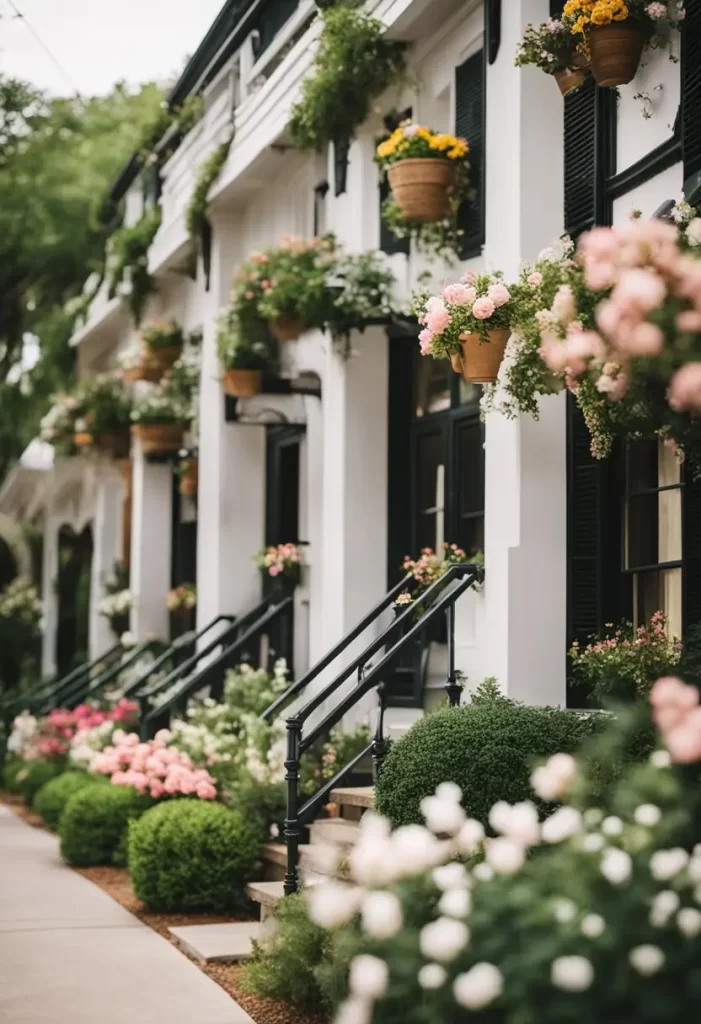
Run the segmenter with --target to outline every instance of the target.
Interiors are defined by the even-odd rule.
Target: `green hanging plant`
[[[402,81],[405,74],[404,44],[387,39],[382,22],[347,4],[340,3],[321,12],[323,26],[313,67],[313,74],[302,82],[302,97],[291,109],[290,131],[294,144],[302,150],[319,151],[332,142],[345,142],[353,138],[356,130],[369,116],[373,102],[389,87]]]
[[[188,235],[192,249],[196,251],[206,219],[207,201],[208,194],[221,172],[226,162],[233,138],[220,145],[200,166],[197,171],[195,186],[187,208],[185,218]]]
[[[107,272],[110,298],[118,294],[125,298],[137,325],[141,322],[145,300],[154,289],[152,278],[148,271],[148,252],[161,223],[161,211],[159,207],[153,207],[143,215],[137,223],[129,227],[123,227],[114,232],[108,242]]]

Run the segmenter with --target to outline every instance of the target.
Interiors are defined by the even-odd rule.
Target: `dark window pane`
[[[652,565],[658,563],[658,497],[656,493],[628,498],[628,519],[627,568],[633,568],[640,566]]]
[[[437,513],[443,510],[438,508],[438,492],[439,468],[442,464],[443,439],[441,433],[424,434],[417,438],[416,457],[416,474],[417,540],[419,549],[426,546],[435,547],[436,541]],[[416,556],[418,551],[412,553]]]
[[[449,409],[451,404],[451,392],[452,372],[449,362],[421,356],[417,349],[415,367],[415,416],[419,417]]]
[[[459,502],[459,516],[484,511],[484,453],[481,423],[476,421],[469,424],[461,425],[457,432],[457,470]]]
[[[642,441],[629,442],[627,455],[628,473],[627,489],[629,493],[658,487],[658,441]]]

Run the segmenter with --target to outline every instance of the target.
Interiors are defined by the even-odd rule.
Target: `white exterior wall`
[[[206,115],[165,167],[163,224],[151,253],[150,267],[158,279],[158,294],[151,299],[147,317],[175,317],[189,330],[204,330],[201,382],[198,553],[198,627],[220,613],[243,613],[260,597],[260,581],[250,557],[263,544],[265,497],[265,428],[225,422],[215,339],[217,317],[228,301],[232,271],[254,248],[276,244],[283,233],[312,236],[315,185],[326,176],[331,185],[325,203],[325,225],[353,252],[379,245],[377,174],[372,158],[382,113],[412,105],[416,120],[449,132],[455,124],[454,68],[482,46],[483,10],[478,1],[432,18],[430,0],[386,0],[375,10],[399,37],[413,39],[409,66],[422,88],[386,96],[351,146],[346,194],[333,196],[333,163],[270,144],[279,143],[320,26],[314,24],[259,91],[247,94],[235,111],[236,137],[225,168],[210,195],[214,235],[210,288],[205,292],[201,266],[196,282],[173,272],[184,252],[184,211],[197,167],[229,132],[232,96],[215,81]],[[487,572],[484,588],[461,599],[457,617],[457,667],[468,674],[471,686],[494,674],[508,694],[531,703],[565,703],[567,527],[565,395],[543,398],[540,419],[508,421],[494,412],[486,424],[485,552]],[[282,350],[287,371],[314,371],[322,382],[322,399],[303,399],[306,432],[301,449],[300,536],[308,542],[303,585],[296,595],[296,661],[298,672],[315,662],[386,590],[387,508],[387,413],[389,341],[375,328],[353,339],[354,357],[344,364],[325,335],[312,331]],[[501,46],[495,63],[487,68],[486,163],[486,243],[483,256],[454,268],[429,263],[416,254],[391,257],[400,295],[408,296],[422,271],[430,269],[434,285],[457,277],[468,267],[502,268],[509,278],[563,232],[563,101],[553,80],[533,68],[515,69],[512,58],[526,23],[548,18],[548,0],[510,0],[502,5]],[[136,626],[140,636],[163,627],[170,526],[163,467],[149,467],[136,455],[132,584],[137,592]],[[623,170],[670,136],[679,97],[679,68],[660,53],[648,53],[635,81],[622,89],[618,110],[618,171]],[[681,167],[677,165],[613,204],[617,223],[636,207],[647,215],[681,190]],[[648,91],[652,118],[644,119],[635,92]],[[155,538],[149,530],[155,507],[164,520]],[[134,338],[131,327],[120,335],[119,348]]]

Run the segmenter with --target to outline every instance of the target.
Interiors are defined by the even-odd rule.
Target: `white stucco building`
[[[335,643],[396,581],[402,556],[443,540],[485,550],[486,578],[481,591],[462,598],[458,607],[457,664],[473,684],[494,675],[509,695],[530,703],[564,704],[568,701],[566,652],[571,641],[626,615],[641,618],[662,604],[679,630],[701,616],[689,516],[682,536],[682,508],[695,489],[676,490],[672,511],[655,488],[674,485],[662,457],[648,454],[646,522],[656,522],[644,540],[646,560],[623,559],[638,520],[622,452],[601,466],[589,457],[582,422],[564,393],[542,399],[540,419],[479,418],[479,393],[441,364],[419,359],[416,339],[396,328],[373,327],[352,338],[353,357],[345,361],[322,331],[310,331],[282,348],[283,373],[291,394],[267,394],[226,406],[215,346],[216,319],[229,300],[232,275],[242,258],[288,233],[308,238],[331,230],[351,253],[386,247],[400,297],[408,297],[426,268],[438,284],[473,268],[503,269],[508,279],[563,233],[625,220],[634,208],[651,215],[701,169],[699,85],[692,50],[701,34],[701,3],[688,2],[686,51],[680,64],[650,50],[632,83],[615,91],[588,84],[564,101],[552,79],[534,68],[516,69],[513,56],[526,23],[543,21],[563,5],[542,0],[382,0],[370,6],[392,37],[407,42],[409,71],[417,85],[384,97],[351,144],[345,186],[336,177],[333,152],[310,156],[292,149],[286,128],[321,27],[312,0],[229,0],[172,91],[170,105],[201,93],[205,114],[160,169],[160,198],[146,200],[138,161],[132,161],[115,185],[114,199],[124,200],[126,223],[135,223],[149,201],[161,204],[162,222],[148,258],[156,289],[148,302],[144,320],[168,318],[203,334],[199,423],[199,493],[196,503],[173,501],[173,466],[147,459],[134,443],[131,479],[131,585],[137,599],[131,627],[139,638],[168,634],[164,592],[196,563],[199,626],[223,613],[243,614],[260,598],[261,581],[250,556],[266,542],[304,541],[306,569],[295,599],[295,670],[298,675]],[[381,225],[375,144],[386,116],[410,109],[416,122],[468,136],[476,195],[467,230],[465,259],[451,269],[391,243]],[[124,478],[109,466],[80,463],[84,490],[77,519],[93,523],[91,653],[109,642],[96,611],[103,577],[123,550]],[[139,332],[122,301],[101,290],[75,339],[82,375],[113,365]],[[201,163],[234,132],[228,159],[209,196],[209,227],[194,280],[182,271],[189,251],[184,215]],[[53,666],[52,537],[64,511],[65,483],[45,491],[45,672]],[[443,683],[441,645],[434,645],[426,683]],[[410,718],[429,697],[419,688],[398,714]]]

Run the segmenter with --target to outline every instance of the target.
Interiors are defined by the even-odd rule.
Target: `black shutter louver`
[[[688,178],[701,172],[701,0],[686,0],[686,16],[683,23],[681,55],[682,63],[682,140],[685,183]]]
[[[565,230],[574,238],[595,224],[596,181],[596,86],[591,76],[581,88],[564,98],[564,184],[565,206],[564,216]]]
[[[480,255],[485,241],[485,126],[484,51],[480,50],[455,69],[455,86],[456,108],[455,135],[467,139],[470,149],[470,180],[474,195],[473,200],[464,204],[459,213],[459,225],[463,232],[461,258],[465,259]]]
[[[568,396],[569,466],[568,496],[569,610],[569,640],[577,640],[581,643],[598,630],[602,617],[599,581],[600,550],[599,535],[599,511],[601,503],[601,481],[600,464],[591,456],[589,432],[581,412],[572,398]]]

